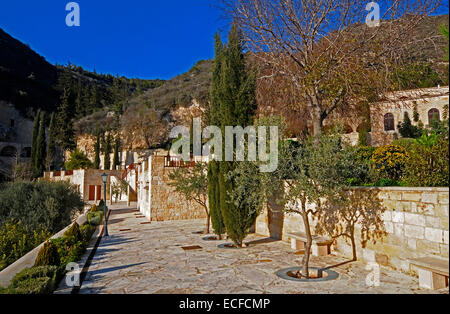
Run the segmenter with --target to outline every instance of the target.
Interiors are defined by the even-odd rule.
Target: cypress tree
[[[110,158],[111,150],[111,134],[109,133],[106,139],[105,147],[105,151],[104,153],[105,157],[104,166],[104,170],[110,170],[111,168],[111,162]]]
[[[94,165],[94,169],[100,169],[100,143],[101,139],[100,137],[100,133],[98,133],[97,136],[95,146],[94,148],[95,152]]]
[[[59,138],[61,146],[63,150],[73,150],[77,147],[74,138],[74,134],[72,116],[69,99],[70,95],[70,90],[67,88],[65,88],[61,100],[61,104],[60,109],[58,115],[58,122]]]
[[[30,160],[32,170],[33,172],[36,159],[37,138],[38,137],[40,118],[40,109],[39,109],[36,114],[34,120],[32,136],[32,143],[31,156],[31,162]]]
[[[242,45],[242,36],[235,22],[230,32],[228,46],[224,49],[220,77],[220,84],[218,96],[220,105],[220,115],[222,131],[222,136],[225,136],[225,126],[241,126],[244,128],[253,123],[253,117],[256,109],[255,90],[255,78],[254,74],[248,74],[246,68],[245,58]],[[233,182],[228,177],[229,172],[235,168],[235,162],[221,161],[219,169],[220,209],[222,214],[224,223],[228,236],[232,239],[236,246],[241,247],[244,239],[250,228],[254,223],[257,215],[255,211],[243,204],[235,204],[231,202],[229,194],[233,188]],[[225,144],[225,137],[222,142]]]
[[[45,122],[45,112],[41,112],[41,113],[38,136],[36,142],[36,154],[34,167],[34,175],[32,175],[36,178],[41,177],[45,169],[46,151],[46,145]]]
[[[49,129],[48,145],[47,152],[46,162],[47,166],[47,170],[50,171],[54,169],[54,165],[56,158],[57,151],[56,150],[56,122],[55,113],[52,113],[51,115]]]
[[[211,221],[214,231],[219,237],[226,232],[220,208],[219,169],[219,164],[216,160],[209,161],[208,170],[208,196]],[[221,125],[220,118],[219,87],[220,87],[220,77],[222,61],[221,59],[223,50],[223,45],[219,34],[216,34],[215,39],[215,56],[210,95],[210,107],[208,112],[209,122],[210,125]]]
[[[113,170],[116,170],[118,165],[120,165],[119,160],[119,155],[120,143],[120,139],[118,135],[115,140],[114,146],[113,163]]]

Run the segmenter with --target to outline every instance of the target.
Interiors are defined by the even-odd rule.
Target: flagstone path
[[[379,287],[367,287],[366,280],[369,271],[365,269],[365,265],[359,262],[343,264],[332,269],[340,274],[338,280],[316,283],[293,282],[278,278],[274,273],[280,269],[298,265],[301,255],[294,254],[288,243],[265,238],[259,235],[250,235],[247,239],[251,246],[243,249],[220,249],[217,245],[228,241],[202,241],[202,235],[192,233],[204,227],[204,220],[160,222],[149,223],[145,218],[139,218],[139,213],[133,208],[112,209],[109,221],[109,237],[103,238],[90,266],[89,271],[79,293],[85,294],[92,293],[201,293],[243,294],[250,293],[370,293],[435,293],[432,291],[418,288],[418,280],[413,277],[382,267]],[[344,258],[332,255],[324,257],[312,257],[311,265],[321,267],[335,265],[345,262]],[[192,250],[183,250],[187,246],[200,246]],[[448,288],[439,292],[448,294]]]

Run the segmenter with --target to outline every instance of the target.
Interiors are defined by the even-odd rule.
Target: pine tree
[[[37,139],[39,130],[40,116],[41,111],[39,110],[38,110],[35,116],[34,120],[32,136],[32,140],[31,159],[31,165],[33,171],[36,159],[36,157]]]
[[[119,159],[120,141],[120,139],[118,135],[115,140],[114,146],[113,163],[113,170],[117,170],[117,168],[120,164]]]
[[[61,104],[60,109],[58,115],[58,121],[59,139],[62,150],[73,150],[77,147],[74,139],[74,134],[72,117],[72,113],[69,100],[70,96],[70,90],[67,88],[65,88],[61,100]]]
[[[110,158],[111,150],[111,136],[110,132],[107,136],[105,146],[105,150],[104,154],[105,158],[104,165],[104,170],[110,170],[111,168],[111,162]]]
[[[38,136],[36,142],[36,154],[35,161],[33,169],[34,169],[33,177],[38,178],[42,176],[45,169],[46,153],[46,144],[45,121],[45,112],[41,112],[41,116],[40,119]]]
[[[208,170],[208,194],[209,208],[212,226],[215,232],[219,237],[226,232],[220,208],[219,169],[219,164],[216,160],[209,161]],[[222,62],[221,58],[223,50],[223,45],[219,34],[216,34],[215,39],[215,59],[212,77],[210,96],[210,106],[208,111],[209,125],[220,125],[220,108],[219,97],[220,77]]]
[[[255,74],[247,74],[244,52],[243,54],[242,39],[240,31],[235,23],[234,23],[230,32],[228,44],[223,53],[218,96],[220,107],[220,117],[223,137],[225,134],[225,126],[240,126],[245,127],[253,123],[253,117],[256,109],[255,90]],[[238,247],[243,246],[243,240],[256,219],[257,215],[256,211],[243,204],[235,204],[230,201],[230,194],[233,188],[233,181],[229,179],[228,174],[235,169],[235,162],[221,161],[219,167],[220,210],[222,214],[225,227],[228,235]]]
[[[48,145],[47,149],[46,166],[47,170],[50,171],[54,169],[57,151],[56,142],[56,120],[55,113],[52,113],[51,115],[49,129]]]
[[[98,132],[94,149],[95,150],[94,165],[93,164],[94,169],[100,169],[100,152],[101,146],[100,148],[101,142],[100,132],[99,134]]]

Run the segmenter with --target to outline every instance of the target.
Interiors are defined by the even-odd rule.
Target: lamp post
[[[108,235],[109,237],[107,226],[107,221],[106,204],[106,190],[108,175],[105,173],[104,172],[101,176],[104,186],[104,233],[103,235],[107,237]]]

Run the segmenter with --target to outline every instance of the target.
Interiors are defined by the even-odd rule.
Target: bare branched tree
[[[413,36],[415,27],[427,16],[440,6],[440,0],[381,0],[376,2],[380,8],[380,24],[372,28],[364,22],[371,11],[366,10],[368,0],[222,0],[225,13],[239,24],[244,36],[248,49],[264,68],[259,80],[266,80],[270,83],[282,81],[282,89],[278,89],[290,98],[283,104],[290,109],[295,109],[302,114],[308,113],[309,126],[315,136],[321,134],[324,120],[332,113],[372,101],[389,89],[389,74],[393,69],[408,53],[408,49],[419,41],[424,41]]]
[[[168,122],[162,118],[161,113],[155,109],[137,105],[133,105],[125,111],[121,118],[121,124],[124,135],[124,142],[128,147],[139,146],[139,143],[142,143],[144,149],[150,149],[165,142],[167,140],[168,128]]]

